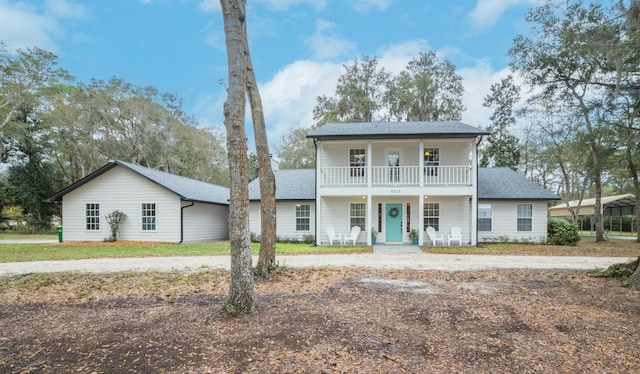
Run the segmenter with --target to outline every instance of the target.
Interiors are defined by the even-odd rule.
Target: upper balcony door
[[[401,162],[401,153],[400,149],[387,149],[386,154],[387,152],[387,165],[389,168],[388,183],[396,183],[400,182],[400,174],[401,170],[400,166]]]

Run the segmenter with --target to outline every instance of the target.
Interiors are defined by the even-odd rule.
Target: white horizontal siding
[[[546,240],[547,234],[547,205],[545,201],[540,202],[536,201],[532,202],[522,201],[488,201],[484,200],[479,203],[486,203],[492,205],[492,232],[487,232],[481,231],[478,233],[479,241],[491,242],[506,239],[514,241],[519,240],[533,241],[537,242]],[[532,231],[522,232],[517,231],[517,203],[529,203],[533,204],[533,214]]]
[[[320,219],[322,224],[318,231],[321,244],[328,244],[329,240],[326,231],[328,226],[333,226],[337,234],[341,236],[350,232],[350,203],[361,203],[362,199],[355,197],[335,197],[328,198],[326,197],[321,199],[320,203],[321,205]],[[366,229],[365,232],[361,232],[358,238],[358,242],[366,242]],[[367,222],[365,227],[370,227],[371,222]]]
[[[183,242],[202,242],[222,240],[227,240],[229,236],[228,233],[228,214],[229,210],[228,206],[214,204],[196,203],[192,206],[186,206],[183,210]]]
[[[423,156],[422,150],[420,146],[420,140],[412,140],[410,141],[371,141],[371,154],[367,154],[367,162],[374,166],[387,166],[387,151],[390,149],[400,150],[401,154],[400,166],[418,166],[422,164]],[[349,166],[349,149],[364,149],[368,151],[368,142],[364,141],[322,141],[319,150],[321,167],[334,167]],[[440,165],[446,166],[459,165],[466,165],[470,164],[471,144],[468,140],[458,140],[436,141],[428,139],[423,142],[425,148],[439,148],[440,152]]]
[[[446,240],[451,231],[451,227],[459,227],[462,229],[463,245],[471,242],[471,205],[467,196],[460,197],[429,197],[427,202],[440,202],[440,228],[439,233],[443,234]]]
[[[305,235],[315,235],[315,219],[316,215],[315,208],[315,202],[311,201],[279,201],[276,203],[277,215],[277,219],[276,223],[277,227],[277,236],[284,239],[295,239],[302,240]],[[296,231],[296,205],[301,204],[310,205],[310,229],[307,231]],[[259,236],[261,232],[260,206],[260,202],[250,202],[250,231]]]
[[[350,149],[367,149],[367,142],[346,142],[340,141],[338,142],[333,142],[323,143],[321,149],[321,163],[323,167],[332,167],[349,166],[350,156]]]
[[[125,219],[121,225],[119,239],[124,240],[171,242],[180,242],[180,200],[177,195],[124,168],[117,166],[74,190],[63,196],[62,223],[64,241],[101,241],[110,236],[110,230],[104,216],[118,209],[125,214]],[[141,203],[155,203],[157,212],[157,231],[142,231],[141,216]],[[86,231],[85,218],[85,207],[87,203],[100,203],[100,231]]]

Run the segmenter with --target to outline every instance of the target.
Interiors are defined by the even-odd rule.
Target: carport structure
[[[612,221],[612,217],[615,215],[620,217],[629,215],[635,218],[636,206],[636,200],[635,195],[631,194],[602,197],[601,200],[603,222],[608,216],[609,220],[609,231],[613,232]],[[579,200],[570,201],[567,203],[562,203],[548,209],[551,217],[571,217],[569,209],[577,209],[579,205],[579,216],[591,216],[591,228],[593,232],[593,217],[595,210],[595,198],[584,199],[580,202]],[[619,232],[622,233],[622,219],[619,219],[620,225]],[[636,226],[632,222],[632,227]]]

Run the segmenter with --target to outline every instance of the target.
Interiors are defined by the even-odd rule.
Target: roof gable
[[[328,123],[309,133],[306,137],[321,140],[354,139],[395,139],[418,138],[471,138],[489,134],[489,132],[463,123],[458,121],[423,121],[421,122],[374,122],[352,123]]]
[[[104,166],[73,184],[63,189],[51,197],[46,201],[59,201],[66,194],[70,192],[105,173],[115,167],[120,166],[178,195],[181,199],[185,200],[228,205],[229,195],[229,188],[208,183],[146,167],[117,160],[112,160]]]

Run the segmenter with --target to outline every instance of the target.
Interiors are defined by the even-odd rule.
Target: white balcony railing
[[[471,175],[471,166],[429,166],[425,167],[415,166],[405,166],[391,167],[387,166],[359,167],[335,167],[321,168],[321,187],[331,187],[368,186],[371,182],[371,186],[403,186],[456,185],[471,185],[472,180]],[[370,171],[371,174],[370,181],[366,174]]]

